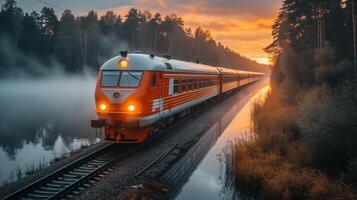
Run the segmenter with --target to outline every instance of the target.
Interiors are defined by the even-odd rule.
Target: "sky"
[[[196,28],[200,26],[205,29],[210,30],[212,37],[216,40],[229,47],[244,56],[264,64],[270,64],[269,57],[262,49],[272,42],[271,31],[271,27],[281,5],[281,0],[165,0],[71,0],[17,0],[19,6],[27,12],[34,10],[39,11],[42,7],[47,6],[53,7],[58,15],[62,13],[64,9],[70,9],[76,15],[85,15],[88,11],[93,10],[97,11],[100,16],[108,10],[112,10],[121,15],[124,16],[130,8],[134,7],[140,10],[147,10],[153,13],[158,12],[164,15],[175,13],[182,17],[186,27]],[[0,0],[2,4],[5,0]]]

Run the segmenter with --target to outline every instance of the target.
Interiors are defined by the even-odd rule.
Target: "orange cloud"
[[[271,33],[271,28],[281,3],[281,0],[224,0],[220,1],[212,0],[172,0],[168,1],[160,0],[140,0],[135,2],[130,6],[121,6],[114,9],[118,14],[125,15],[130,7],[134,7],[143,10],[148,10],[152,12],[158,12],[164,15],[175,13],[182,17],[185,22],[185,26],[195,28],[199,26],[205,29],[209,29],[214,39],[236,51],[242,55],[255,60],[261,63],[266,63],[269,61],[268,56],[262,49],[272,42]]]

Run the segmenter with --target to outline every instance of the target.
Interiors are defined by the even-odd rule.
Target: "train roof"
[[[198,63],[188,62],[172,59],[165,58],[157,56],[152,56],[147,54],[137,53],[131,53],[125,58],[119,55],[110,59],[101,66],[100,70],[120,70],[118,63],[120,60],[124,59],[128,61],[128,65],[124,68],[121,69],[125,70],[151,71],[169,71],[180,72],[195,73],[218,74],[265,74],[261,73],[247,71],[237,70],[227,68],[219,67],[215,67]]]
[[[181,72],[200,73],[217,74],[219,73],[216,67],[214,67],[202,64],[182,61],[173,59],[169,59],[161,57],[156,56],[152,57],[152,56],[145,54],[135,53],[133,54],[128,54],[126,58],[119,56],[114,57],[109,60],[103,64],[100,70],[119,70],[118,63],[121,59],[126,59],[128,62],[128,66],[122,69],[129,70],[154,71],[170,71]]]
[[[236,70],[228,68],[219,67],[217,68],[221,75],[222,74],[235,74],[233,75],[238,74],[238,70]]]

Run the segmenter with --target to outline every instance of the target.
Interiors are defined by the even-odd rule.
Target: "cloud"
[[[182,17],[186,26],[194,28],[199,26],[205,29],[209,29],[213,38],[235,50],[241,54],[255,60],[261,60],[267,58],[266,54],[262,49],[271,43],[271,27],[274,22],[275,17],[281,4],[281,0],[223,0],[219,1],[215,0],[171,0],[167,1],[163,0],[139,0],[134,3],[135,7],[144,10],[148,10],[154,12],[159,12],[163,14],[175,13]]]
[[[270,24],[258,23],[257,26],[257,28],[267,29],[271,30],[272,26]]]
[[[76,15],[80,15],[85,14],[89,11],[92,10],[98,11],[96,10],[106,10],[117,7],[124,6],[133,5],[134,1],[132,0],[100,0],[102,1],[94,0],[58,0],[42,1],[44,2],[31,0],[32,1],[26,0],[17,0],[17,3],[19,7],[23,8],[25,12],[38,11],[39,11],[44,7],[51,7],[55,9],[57,15],[61,16],[60,15],[63,11],[63,9],[69,9],[73,11]]]
[[[271,35],[268,33],[229,33],[227,34],[223,34],[217,35],[216,39],[219,40],[244,40],[242,41],[264,40]]]
[[[72,9],[75,14],[80,15],[86,14],[90,10],[96,10],[100,15],[104,14],[107,10],[112,10],[121,15],[125,16],[130,8],[136,8],[140,10],[147,10],[153,13],[158,12],[164,15],[175,13],[182,17],[187,27],[197,28],[199,26],[205,29],[209,29],[213,37],[243,55],[251,58],[267,56],[262,49],[271,42],[271,38],[270,34],[272,25],[275,17],[281,4],[281,0],[188,0],[120,0],[103,0],[99,1],[95,0],[51,0],[49,2],[62,7]],[[37,7],[43,7],[44,5],[37,2],[29,1],[19,1],[19,4],[27,5],[27,9]]]
[[[167,1],[161,0],[137,0],[134,4],[139,6],[144,7],[150,10],[162,10],[171,12],[182,13],[186,13],[188,12],[198,14],[212,15],[216,16],[233,17],[239,17],[240,19],[253,20],[257,18],[263,18],[270,17],[276,14],[281,3],[281,0],[219,0],[221,1],[213,0],[171,0]]]

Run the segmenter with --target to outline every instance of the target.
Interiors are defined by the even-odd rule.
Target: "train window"
[[[157,82],[156,78],[156,74],[154,71],[153,73],[150,86],[152,87],[156,87],[156,80]]]
[[[186,90],[186,80],[181,80],[181,92],[185,92]]]
[[[202,88],[202,84],[203,80],[201,78],[199,81],[199,88]]]
[[[114,86],[118,86],[120,74],[120,71],[103,71],[102,74],[101,86],[107,87]]]
[[[120,79],[120,83],[119,85],[123,87],[137,87],[139,86],[142,75],[142,72],[134,71],[123,71]]]
[[[175,79],[174,82],[174,89],[173,93],[178,93],[179,91],[179,81]]]
[[[188,90],[192,90],[192,80],[188,80]]]

